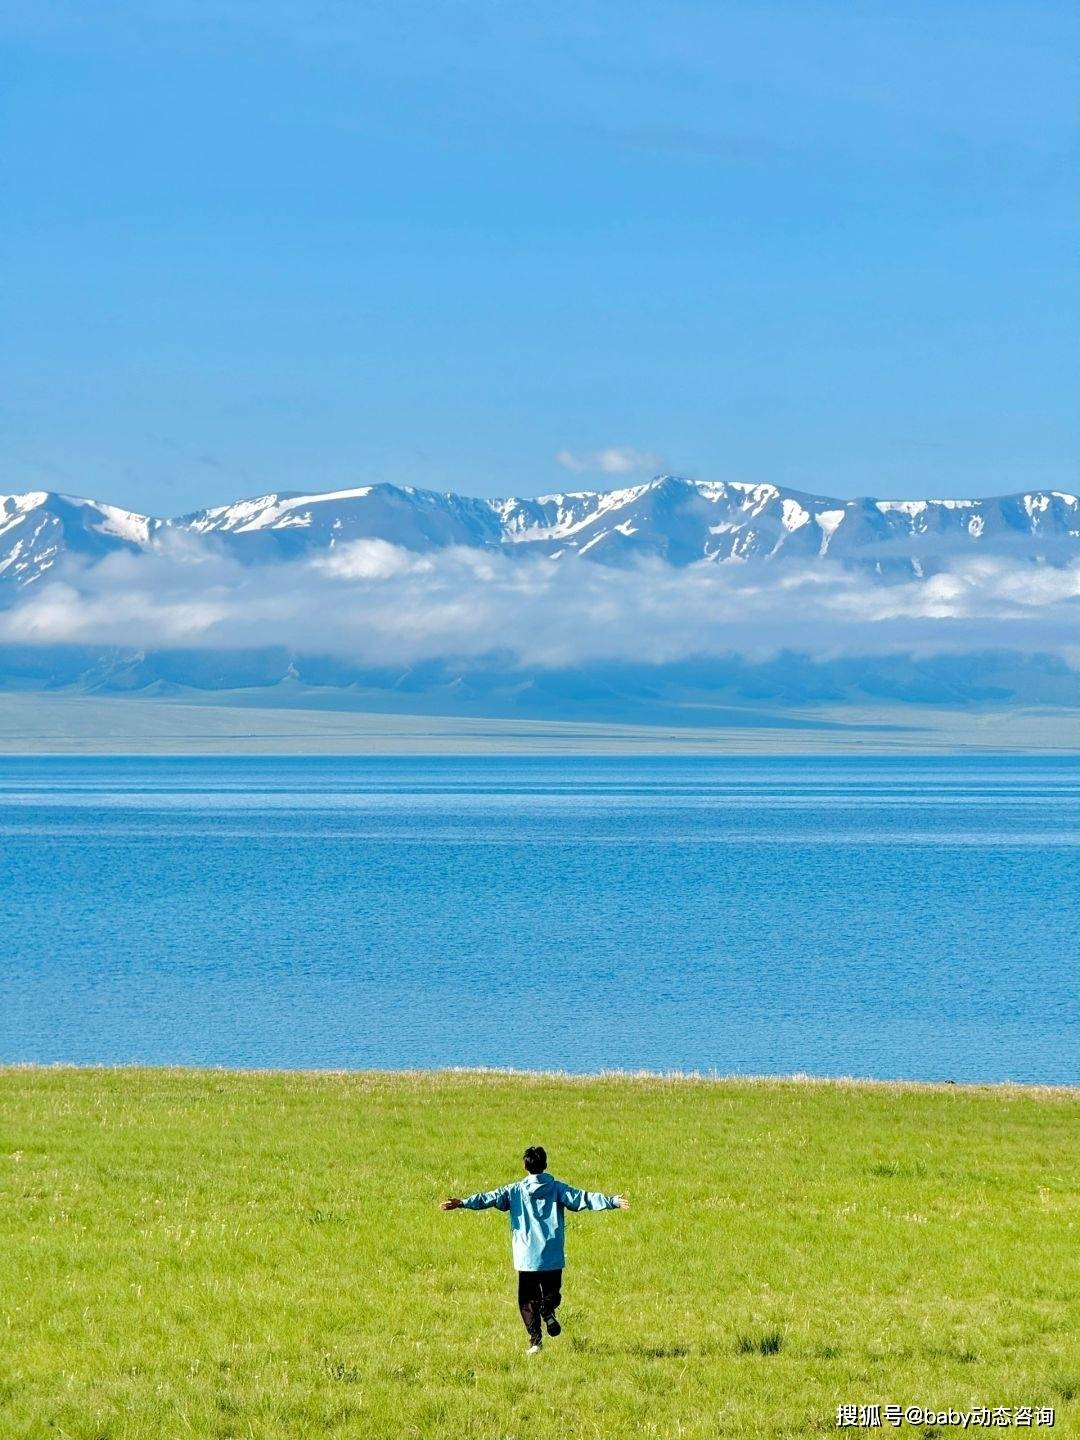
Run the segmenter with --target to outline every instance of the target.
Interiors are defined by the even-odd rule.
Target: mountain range
[[[961,557],[998,552],[1032,563],[1061,564],[1080,556],[1080,502],[1075,495],[1049,489],[974,499],[843,500],[762,484],[694,481],[665,474],[643,484],[606,491],[585,491],[522,499],[481,499],[383,483],[323,493],[275,493],[167,519],[140,514],[104,502],[41,491],[0,497],[0,591],[23,590],[69,562],[94,562],[116,552],[150,552],[173,537],[196,537],[247,564],[303,558],[360,540],[378,540],[419,553],[456,546],[551,557],[583,556],[607,565],[624,566],[647,556],[680,567],[698,563],[814,561],[824,558],[889,578],[931,575]]]
[[[268,494],[165,519],[99,501],[39,491],[0,497],[0,619],[12,620],[0,645],[0,687],[160,695],[234,693],[264,702],[436,714],[628,720],[667,724],[754,723],[753,715],[781,707],[917,704],[1080,707],[1080,673],[1069,657],[1077,588],[1064,568],[1080,563],[1080,501],[1054,489],[972,499],[844,500],[761,484],[695,481],[664,474],[642,485],[522,499],[483,499],[382,484],[318,493]],[[991,621],[972,644],[939,651],[909,643],[909,629],[873,627],[858,643],[801,645],[817,621],[806,610],[809,594],[843,582],[887,600],[926,590],[943,571],[993,572],[980,558],[1004,557],[1022,595],[1064,594],[1055,641],[1036,606],[1020,640]],[[448,612],[445,588],[426,588],[428,570],[470,574],[459,557],[503,557],[498,572],[507,604],[514,603],[519,557],[546,557],[543,580],[552,599],[516,622],[516,634],[553,629],[587,638],[577,659],[530,663],[514,653],[498,605],[480,628],[470,607],[447,647],[419,656],[373,657],[363,642],[352,648],[328,642],[342,600],[366,596],[375,628],[400,620],[404,633]],[[205,553],[225,556],[242,621],[249,591],[300,604],[303,626],[254,630],[255,639],[169,639],[139,628],[154,587],[184,573],[185,594],[198,599]],[[648,660],[637,627],[652,624],[654,593],[672,594],[693,598],[719,581],[720,608],[670,611],[685,642],[670,660]],[[406,557],[412,612],[397,615],[401,594],[349,586],[365,577],[368,550],[377,566]],[[619,646],[609,645],[610,607],[588,616],[579,604],[593,578],[608,596],[614,581],[628,609]],[[79,619],[82,594],[97,595],[94,623],[63,635],[19,622],[19,611],[42,601],[47,621]],[[138,573],[127,629],[108,631],[133,570],[98,562],[161,555],[171,563]],[[782,645],[754,646],[754,621],[744,597],[771,593]],[[330,570],[338,589],[304,600],[313,573]],[[967,584],[950,574],[938,582],[938,590]],[[714,627],[712,643],[696,645],[704,626]],[[295,563],[278,584],[274,567]]]

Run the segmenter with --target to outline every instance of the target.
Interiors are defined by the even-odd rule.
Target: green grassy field
[[[26,1437],[485,1437],[761,1437],[838,1435],[838,1403],[1054,1406],[1056,1436],[1080,1433],[1080,1094],[1073,1092],[620,1078],[574,1079],[475,1074],[345,1075],[32,1069],[0,1070],[0,1435]],[[562,1336],[528,1359],[513,1289],[505,1215],[439,1212],[438,1200],[515,1178],[527,1142],[545,1143],[554,1173],[590,1188],[628,1192],[631,1211],[570,1216]],[[905,1424],[900,1435],[962,1432]]]

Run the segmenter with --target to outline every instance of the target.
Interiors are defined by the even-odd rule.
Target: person
[[[465,1198],[451,1197],[441,1203],[442,1210],[495,1208],[509,1213],[513,1262],[518,1276],[518,1305],[530,1342],[527,1353],[532,1355],[540,1353],[543,1342],[542,1319],[550,1336],[555,1337],[562,1331],[556,1313],[561,1300],[561,1283],[565,1260],[565,1211],[629,1209],[627,1197],[579,1190],[547,1173],[547,1155],[543,1146],[530,1146],[523,1154],[525,1178],[492,1191],[478,1192]]]

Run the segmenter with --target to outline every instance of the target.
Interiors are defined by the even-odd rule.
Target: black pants
[[[561,1269],[518,1272],[518,1303],[523,1322],[532,1342],[538,1343],[542,1340],[541,1319],[551,1317],[561,1301]]]

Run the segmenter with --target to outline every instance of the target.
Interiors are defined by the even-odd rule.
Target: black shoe
[[[549,1316],[544,1317],[549,1337],[559,1336],[562,1328],[554,1313]]]

